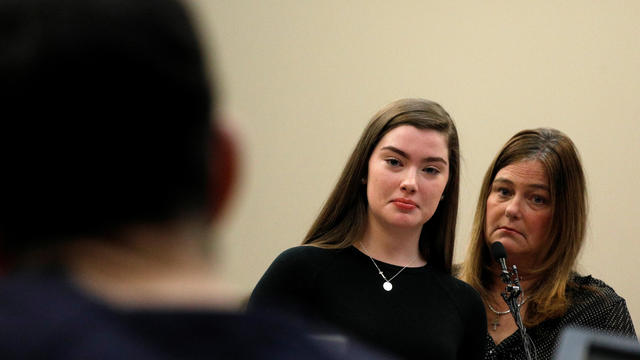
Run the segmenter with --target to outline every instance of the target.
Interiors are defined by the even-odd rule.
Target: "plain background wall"
[[[341,0],[301,1],[192,0],[194,12],[199,16],[207,45],[214,49],[217,74],[222,87],[224,109],[235,129],[243,150],[240,164],[241,176],[236,197],[216,235],[223,272],[248,294],[273,259],[284,249],[299,244],[331,190],[366,123],[379,108],[396,98],[421,97],[435,100],[445,107],[458,124],[463,159],[460,208],[455,261],[462,262],[482,177],[493,156],[507,139],[521,129],[548,126],[567,132],[581,152],[590,194],[589,233],[579,263],[580,272],[602,278],[626,299],[638,330],[640,323],[640,286],[637,281],[640,223],[637,216],[640,205],[640,27],[640,1],[349,1]]]

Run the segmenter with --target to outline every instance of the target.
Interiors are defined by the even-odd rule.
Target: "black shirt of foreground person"
[[[95,298],[87,296],[62,277],[23,274],[0,280],[0,352],[3,359],[156,359],[298,359],[369,358],[353,348],[351,356],[336,354],[334,358],[330,349],[321,348],[305,336],[303,327],[297,327],[279,317],[256,314],[250,316],[204,308],[150,308],[124,309],[110,306]]]

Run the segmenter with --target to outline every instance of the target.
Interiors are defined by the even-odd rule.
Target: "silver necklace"
[[[396,277],[406,268],[411,265],[412,265],[416,258],[415,258],[408,264],[401,269],[394,275],[391,278],[387,279],[383,272],[381,270],[378,266],[375,260],[369,255],[367,250],[365,246],[361,240],[360,243],[365,254],[369,257],[383,279],[385,280],[383,284],[383,289],[387,291],[391,291],[393,288],[391,281]]]
[[[500,316],[508,314],[512,311],[509,309],[505,311],[498,311],[494,309],[488,301],[487,300],[487,305],[488,307],[496,316],[492,322],[491,321],[492,328],[493,326],[493,331],[496,331],[498,326],[500,326]],[[517,305],[519,309],[528,299],[528,297],[524,297],[522,301],[518,304]]]

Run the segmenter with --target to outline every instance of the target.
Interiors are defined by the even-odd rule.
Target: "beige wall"
[[[242,145],[242,179],[218,237],[224,273],[248,293],[275,256],[284,249],[298,244],[325,200],[366,122],[376,110],[397,97],[422,97],[438,101],[454,116],[460,133],[463,159],[461,204],[455,261],[462,261],[482,175],[498,148],[517,130],[542,126],[557,127],[571,136],[581,151],[587,176],[591,202],[588,240],[579,263],[581,271],[605,280],[627,299],[637,329],[640,324],[640,286],[637,281],[640,223],[637,217],[640,204],[640,49],[640,1],[301,1],[194,0],[195,9],[202,21],[208,45],[216,49],[216,60],[223,89],[225,111],[235,126]]]

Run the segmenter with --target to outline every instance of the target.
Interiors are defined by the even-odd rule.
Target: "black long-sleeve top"
[[[303,315],[317,324],[316,332],[327,334],[334,330],[402,358],[411,359],[481,359],[484,354],[486,327],[486,318],[483,304],[477,292],[465,283],[428,265],[416,268],[406,268],[392,281],[393,289],[386,292],[382,286],[384,281],[369,257],[354,247],[329,250],[311,246],[301,246],[287,250],[277,257],[254,289],[248,305],[248,309],[276,309]],[[388,279],[398,272],[402,267],[380,262],[376,262]]]

